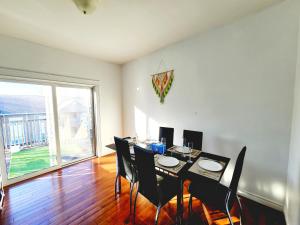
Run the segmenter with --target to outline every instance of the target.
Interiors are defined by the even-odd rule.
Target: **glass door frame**
[[[57,150],[57,154],[59,155],[58,160],[58,164],[62,166],[62,167],[70,165],[78,162],[87,160],[88,159],[93,158],[97,155],[96,152],[97,147],[96,144],[96,136],[95,128],[96,130],[95,121],[95,111],[94,106],[95,108],[94,100],[94,96],[93,91],[94,93],[94,87],[81,87],[73,85],[67,84],[62,84],[60,85],[54,85],[52,88],[53,104],[55,131],[56,146]],[[86,157],[84,158],[71,160],[65,163],[62,162],[61,151],[60,141],[59,132],[59,122],[58,113],[57,96],[56,89],[57,87],[76,88],[88,89],[92,91],[91,92],[90,97],[92,106],[91,119],[93,129],[92,131],[93,135],[92,144],[92,156]]]
[[[15,183],[35,177],[76,163],[100,156],[101,155],[100,120],[100,94],[99,92],[100,88],[99,81],[59,75],[43,73],[31,71],[2,68],[0,66],[0,82],[5,82],[22,83],[40,85],[47,85],[51,87],[52,91],[52,99],[53,105],[52,110],[54,123],[55,139],[55,143],[57,158],[57,165],[17,177],[8,179],[8,173],[5,160],[4,145],[0,139],[0,164],[4,186],[10,185]],[[91,90],[92,117],[93,131],[93,156],[84,158],[72,160],[66,163],[62,163],[61,156],[59,133],[58,115],[57,106],[56,87],[64,87],[83,88]],[[1,130],[0,128],[0,135],[2,135]],[[43,79],[44,76],[47,79]],[[5,73],[2,72],[3,69]]]

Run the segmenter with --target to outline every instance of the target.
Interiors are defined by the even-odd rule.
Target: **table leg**
[[[121,176],[119,176],[117,182],[117,193],[121,193]]]
[[[181,225],[183,220],[183,179],[179,178],[178,185],[177,202],[177,224]]]

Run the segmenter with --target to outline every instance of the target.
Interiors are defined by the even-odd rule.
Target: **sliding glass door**
[[[4,148],[5,162],[7,173],[7,177],[10,179],[25,175],[34,172],[46,169],[53,166],[57,165],[57,154],[54,135],[53,106],[52,99],[52,91],[51,86],[21,83],[4,82],[0,82],[0,119],[1,141]]]
[[[0,138],[1,162],[2,168],[6,169],[6,180],[16,181],[42,173],[69,163],[91,157],[95,155],[94,141],[93,98],[93,90],[89,87],[63,86],[55,84],[41,84],[22,82],[10,82],[0,80]]]
[[[93,142],[94,138],[93,125],[93,114],[92,93],[91,89],[78,88],[62,87],[56,87],[57,104],[58,114],[59,134],[60,146],[61,158],[63,163],[67,163],[71,161],[93,156]]]

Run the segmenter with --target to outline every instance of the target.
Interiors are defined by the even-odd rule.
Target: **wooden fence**
[[[0,126],[2,137],[2,142],[5,149],[10,149],[13,145],[21,148],[27,148],[37,146],[48,145],[47,122],[46,117],[46,113],[29,113],[27,114],[0,114]]]

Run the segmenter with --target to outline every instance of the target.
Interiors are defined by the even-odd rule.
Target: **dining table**
[[[176,177],[178,186],[177,190],[177,204],[176,223],[180,225],[183,223],[183,184],[185,180],[202,179],[205,183],[207,180],[218,183],[220,182],[230,160],[230,158],[213,154],[196,149],[193,149],[187,154],[182,151],[183,146],[174,145],[167,150],[164,155],[173,157],[177,158],[179,162],[176,166],[172,167],[168,167],[161,165],[158,161],[160,154],[154,152],[155,167],[157,174],[167,177],[168,176]],[[197,165],[200,160],[210,160],[215,161],[221,164],[223,168],[220,171],[214,172],[208,170],[202,169]],[[130,152],[133,160],[135,160],[133,148],[134,145],[137,145],[149,151],[152,151],[151,146],[148,141],[134,141],[128,140],[130,148]],[[117,181],[117,193],[121,193],[121,177]],[[116,151],[116,147],[114,143],[106,145],[106,147],[115,151]],[[116,158],[116,167],[118,171],[117,160],[117,156]]]

